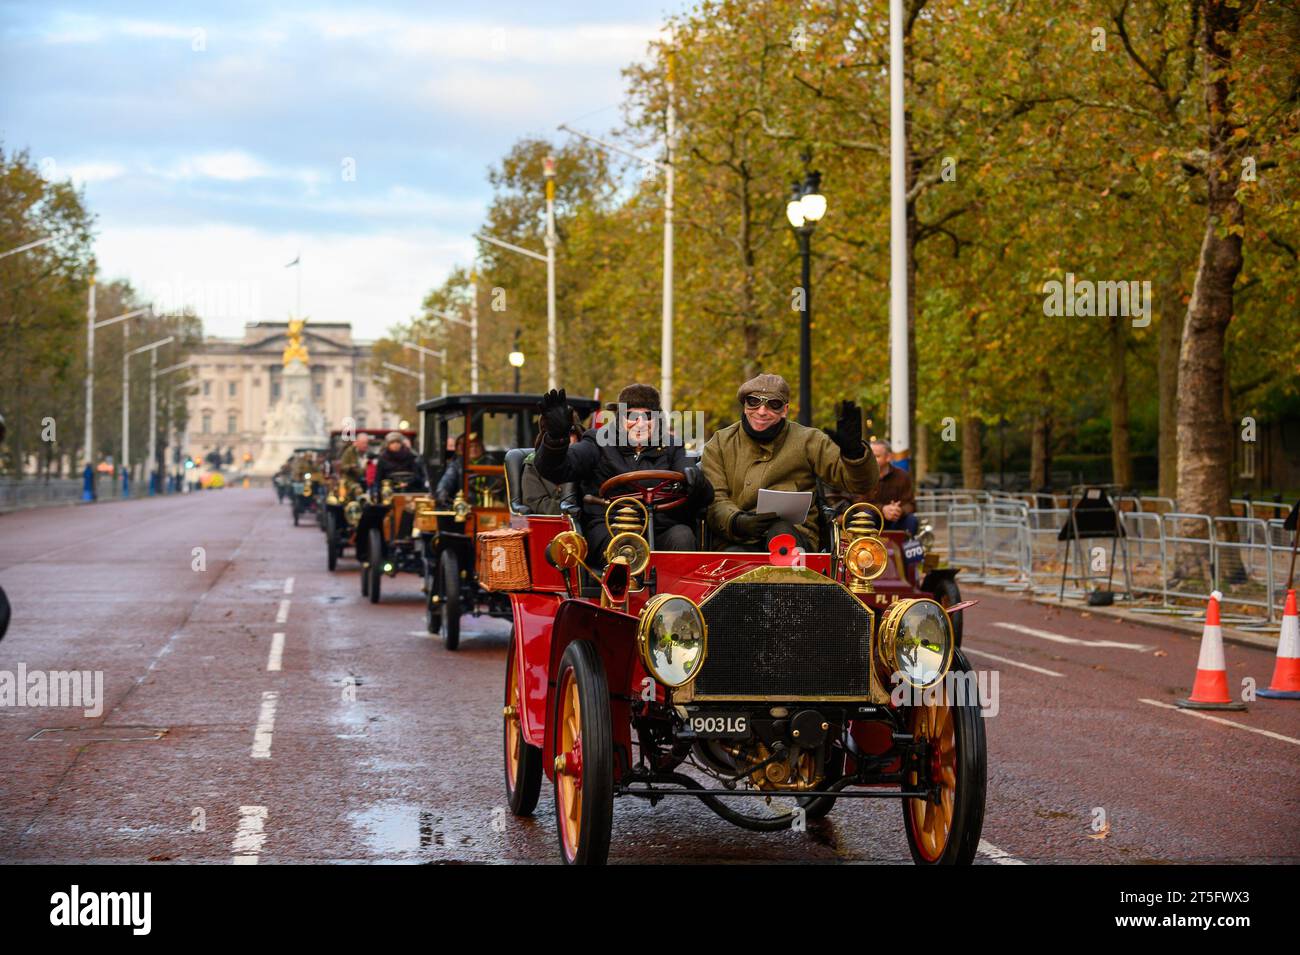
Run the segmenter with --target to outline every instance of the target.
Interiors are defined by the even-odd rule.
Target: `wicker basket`
[[[477,558],[477,574],[480,585],[488,591],[508,591],[529,589],[531,582],[527,562],[526,545],[527,529],[504,528],[500,530],[480,533],[476,536]]]

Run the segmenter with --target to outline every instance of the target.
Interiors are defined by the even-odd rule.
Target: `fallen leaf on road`
[[[1099,830],[1093,833],[1089,833],[1088,837],[1092,839],[1099,840],[1107,838],[1110,832],[1110,826],[1109,822],[1105,822]]]
[[[1156,650],[1153,655],[1159,657],[1164,657],[1168,655],[1166,651],[1162,650]]]

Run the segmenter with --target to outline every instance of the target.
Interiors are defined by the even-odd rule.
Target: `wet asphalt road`
[[[500,750],[500,702],[508,626],[497,620],[465,618],[460,652],[450,654],[424,632],[418,577],[388,579],[380,606],[362,600],[355,560],[327,572],[323,537],[313,524],[297,528],[268,490],[226,490],[175,498],[30,511],[0,516],[0,582],[13,602],[13,625],[0,647],[0,671],[101,670],[105,676],[103,714],[89,719],[77,708],[0,706],[0,862],[553,862],[558,857],[548,784],[534,820],[517,820],[505,812]],[[965,642],[978,668],[998,671],[998,713],[987,720],[990,788],[980,863],[1300,862],[1300,704],[1262,700],[1220,724],[1161,706],[1186,693],[1195,672],[1197,640],[1186,635],[992,596],[968,613]],[[617,803],[611,862],[909,862],[898,803],[880,801],[841,802],[825,823],[804,833],[756,834],[734,828],[691,799],[657,805],[626,799]],[[1265,686],[1274,666],[1271,652],[1227,645],[1230,686],[1249,675]],[[283,633],[280,670],[268,669],[277,633]]]

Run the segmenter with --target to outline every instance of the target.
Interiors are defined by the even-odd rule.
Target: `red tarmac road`
[[[313,523],[296,529],[269,491],[229,489],[180,497],[0,515],[0,581],[13,603],[13,625],[0,647],[0,672],[103,671],[103,713],[88,719],[81,708],[0,705],[0,862],[255,861],[552,862],[558,859],[549,787],[533,820],[516,820],[505,810],[500,751],[500,712],[507,625],[484,618],[464,620],[461,650],[450,654],[424,632],[418,577],[387,580],[380,606],[362,601],[354,559],[328,573],[323,538]],[[1166,707],[1188,691],[1196,666],[1197,640],[1179,633],[991,595],[968,613],[965,643],[977,668],[997,671],[998,712],[988,718],[989,792],[980,863],[1300,862],[1300,703],[1259,700],[1247,712],[1212,714],[1240,725],[1224,725]],[[758,834],[736,829],[693,800],[618,801],[611,862],[909,862],[897,803],[841,801],[825,824],[803,833]],[[1229,644],[1226,653],[1231,687],[1248,675],[1264,686],[1273,670],[1271,653]]]

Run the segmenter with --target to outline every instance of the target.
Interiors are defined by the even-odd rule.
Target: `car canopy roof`
[[[543,395],[539,393],[479,393],[441,396],[423,401],[417,407],[422,412],[454,411],[487,406],[494,406],[504,408],[524,408],[531,412],[536,411]],[[569,396],[566,401],[583,417],[598,409],[600,404],[596,399],[587,397]]]

